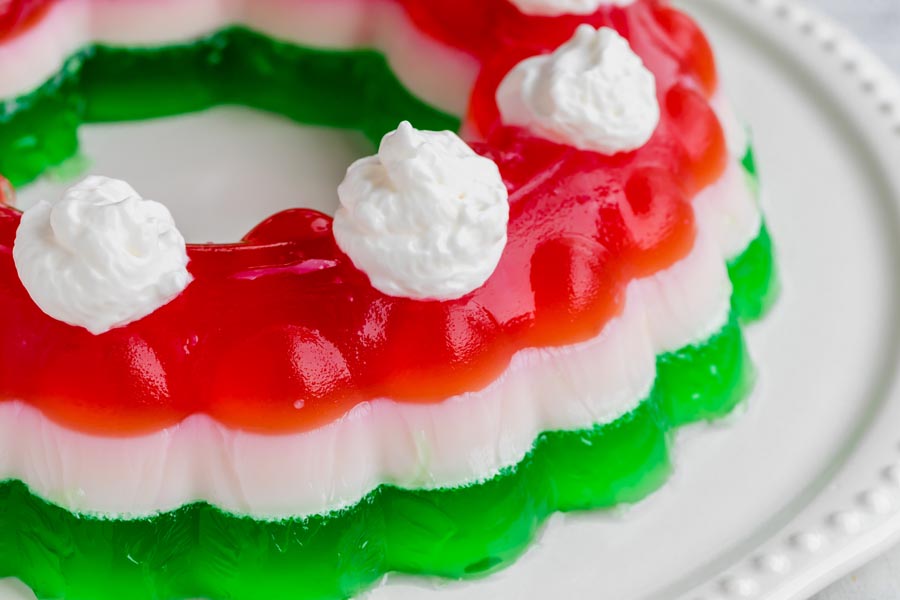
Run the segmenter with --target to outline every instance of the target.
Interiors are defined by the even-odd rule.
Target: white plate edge
[[[882,439],[863,437],[822,492],[769,540],[728,568],[681,597],[685,600],[725,600],[743,598],[767,600],[802,600],[819,591],[900,541],[900,433],[886,448]],[[861,127],[882,161],[900,172],[900,79],[873,53],[834,20],[809,7],[803,0],[702,0],[765,29],[780,27],[803,39],[804,53],[822,66],[822,76],[849,83],[848,90],[863,92],[855,104],[862,110],[856,126]],[[879,413],[892,409],[900,412],[899,359],[892,383]],[[900,198],[900,177],[888,172],[896,193],[895,202]],[[862,472],[859,465],[872,467]]]

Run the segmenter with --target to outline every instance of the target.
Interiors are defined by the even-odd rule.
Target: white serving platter
[[[764,188],[766,213],[776,245],[785,292],[772,315],[749,331],[751,351],[761,372],[757,389],[741,414],[720,425],[694,427],[678,435],[675,473],[664,489],[639,505],[621,512],[554,516],[530,551],[509,569],[480,580],[462,583],[389,576],[384,585],[364,595],[370,600],[539,599],[649,600],[804,599],[900,539],[900,85],[883,65],[839,27],[797,2],[786,0],[684,0],[677,3],[698,18],[714,42],[724,83],[739,112],[752,127]],[[193,125],[221,133],[207,145],[220,151],[196,162],[197,169],[235,174],[253,152],[222,151],[225,135],[239,134],[261,147],[273,143],[301,161],[303,152],[329,144],[326,151],[344,163],[362,152],[357,139],[325,140],[315,131],[290,140],[277,122],[220,110],[186,118],[210,119]],[[117,146],[121,134],[159,139],[159,130],[85,132],[85,146],[103,162],[122,158],[101,148]],[[244,215],[214,231],[199,227],[193,239],[230,238],[260,218]],[[278,181],[284,206],[313,203],[291,197],[310,169]],[[0,585],[0,600],[30,597],[18,584]],[[174,168],[171,189],[187,189]],[[315,184],[328,190],[333,182],[322,180]]]

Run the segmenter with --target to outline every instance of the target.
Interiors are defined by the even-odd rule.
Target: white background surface
[[[876,52],[896,72],[900,73],[900,0],[813,0],[809,3],[836,18],[842,25],[855,33],[868,47]],[[815,600],[900,600],[900,547],[879,558],[853,574],[841,580],[813,598]]]

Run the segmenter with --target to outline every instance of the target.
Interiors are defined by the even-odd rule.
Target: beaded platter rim
[[[900,435],[876,424],[900,414],[900,353],[893,352],[893,376],[856,440],[816,495],[769,538],[724,569],[715,572],[689,592],[678,597],[682,600],[800,600],[809,597],[900,542]],[[855,127],[865,130],[867,142],[885,162],[900,162],[900,81],[890,68],[851,33],[829,17],[808,6],[806,0],[683,0],[686,9],[696,5],[730,13],[755,29],[774,35],[791,36],[791,50],[803,55],[804,64],[815,64],[820,76],[833,84],[843,84],[848,90],[845,100],[861,113]],[[900,204],[900,176],[890,174],[895,212]]]

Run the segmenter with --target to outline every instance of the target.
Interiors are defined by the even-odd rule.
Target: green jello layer
[[[728,263],[729,276],[735,289],[732,299],[732,310],[741,322],[749,322],[757,320],[766,314],[778,297],[780,290],[771,238],[766,227],[762,227],[758,236],[740,256]]]
[[[203,597],[217,600],[342,599],[362,590],[390,571],[464,578],[503,568],[524,550],[550,513],[601,508],[638,501],[660,486],[671,471],[669,447],[672,432],[680,425],[725,416],[748,393],[753,371],[745,350],[739,319],[756,316],[737,307],[761,307],[771,292],[756,285],[736,285],[732,317],[721,331],[702,344],[658,357],[658,376],[651,394],[632,412],[611,423],[586,430],[543,433],[524,460],[489,481],[463,488],[419,492],[382,485],[352,509],[326,515],[278,522],[261,522],[225,513],[203,502],[143,520],[105,520],[73,514],[34,495],[19,481],[0,483],[0,576],[22,578],[40,597],[73,600],[166,600]],[[771,260],[766,230],[734,264],[765,273]]]
[[[459,130],[459,119],[427,105],[407,91],[391,70],[383,55],[373,50],[318,50],[281,42],[242,28],[231,28],[187,44],[148,49],[89,46],[69,59],[60,73],[31,94],[0,103],[0,172],[16,187],[32,181],[47,170],[78,154],[77,130],[80,124],[142,119],[180,114],[225,104],[242,105],[280,114],[298,122],[360,130],[375,143],[405,118],[421,129]]]
[[[772,242],[767,228],[763,225],[759,234],[749,245],[743,253],[728,263],[729,276],[735,289],[732,298],[732,308],[735,315],[744,323],[759,319],[771,308],[778,296],[780,291]],[[749,186],[758,199],[760,184],[753,147],[749,146],[741,163],[747,175]]]

